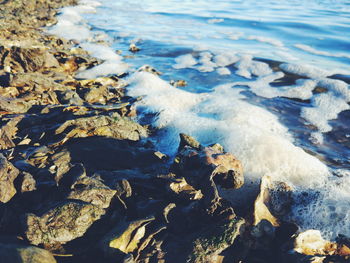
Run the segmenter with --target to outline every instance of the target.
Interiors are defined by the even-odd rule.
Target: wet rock
[[[14,181],[17,177],[19,174],[19,170],[12,165],[5,157],[5,156],[0,153],[0,202],[5,203],[6,203],[12,199],[12,198],[16,193],[16,189],[14,185]]]
[[[97,177],[89,177],[83,175],[75,181],[75,183],[71,186],[72,190],[67,198],[70,199],[80,200],[97,206],[103,208],[108,208],[112,199],[117,191],[111,189],[103,183],[101,179]]]
[[[105,213],[105,210],[94,205],[72,200],[57,205],[40,216],[37,216],[33,214],[27,214],[25,221],[25,234],[28,240],[34,245],[59,243],[63,244],[84,235],[88,228]]]
[[[145,65],[141,67],[137,70],[140,72],[147,72],[155,75],[158,76],[162,75],[162,73],[158,71],[154,68],[149,65]]]
[[[124,117],[121,117],[119,114],[115,113],[110,117],[108,116],[97,116],[81,118],[73,120],[68,120],[57,129],[56,130],[56,134],[60,134],[70,127],[76,127],[66,134],[66,139],[76,137],[74,138],[93,136],[102,136],[115,138],[121,140],[126,139],[136,141],[143,137],[147,137],[147,130],[143,126]]]
[[[225,223],[219,224],[216,227],[212,228],[194,241],[194,247],[191,254],[188,258],[186,262],[199,262],[197,263],[206,262],[220,262],[219,259],[220,259],[219,254],[233,244],[236,239],[240,234],[240,227],[244,224],[244,220],[237,217],[232,219]]]
[[[172,86],[177,87],[183,87],[187,86],[187,82],[184,80],[178,80],[174,81],[176,80],[171,80],[170,83]]]
[[[244,181],[241,163],[231,154],[223,152],[223,149],[217,145],[206,147],[200,146],[192,137],[181,135],[181,140],[179,150],[173,166],[174,173],[179,177],[184,177],[188,183],[196,189],[201,191],[204,196],[203,200],[206,204],[206,207],[213,212],[219,204],[218,202],[221,198],[218,193],[217,184],[225,188],[234,189],[241,187]]]
[[[320,231],[316,230],[307,230],[307,231],[300,233],[295,239],[294,246],[294,250],[299,253],[307,255],[331,255],[335,253],[337,249],[337,245],[338,244],[327,241],[326,240],[322,238]]]
[[[180,141],[179,150],[182,150],[185,146],[189,146],[195,149],[197,149],[199,150],[201,145],[200,144],[199,142],[192,137],[182,133],[180,133]]]
[[[19,122],[23,119],[23,116],[19,116],[9,119],[5,124],[0,127],[0,149],[6,149],[11,148],[15,146],[15,144],[13,141],[14,137],[15,137],[18,130],[17,126]]]
[[[275,227],[280,225],[279,218],[287,214],[289,210],[292,203],[292,199],[291,194],[292,189],[284,182],[272,181],[271,177],[265,175],[261,180],[260,191],[258,196],[254,203],[253,224],[256,225],[262,220],[266,220],[270,222]]]
[[[138,48],[134,43],[130,44],[129,49],[129,51],[130,51],[134,53],[138,52],[139,50],[140,52],[140,48]]]
[[[34,246],[30,246],[12,243],[0,243],[1,262],[22,263],[56,263],[54,256],[48,251]]]

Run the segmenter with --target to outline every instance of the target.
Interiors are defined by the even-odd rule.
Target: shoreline
[[[106,76],[90,79],[78,79],[75,74],[83,69],[92,69],[104,62],[91,56],[76,43],[44,33],[41,27],[56,24],[57,9],[78,3],[74,0],[68,0],[60,4],[49,1],[5,1],[0,4],[0,10],[4,15],[0,20],[3,29],[0,33],[0,150],[0,252],[8,262],[97,262],[165,262],[265,262],[311,262],[312,258],[319,258],[320,262],[348,262],[350,253],[350,240],[344,237],[334,242],[323,240],[318,231],[299,233],[296,224],[282,221],[291,204],[290,189],[284,182],[272,182],[269,177],[264,177],[254,204],[250,204],[245,218],[238,216],[230,203],[219,195],[219,188],[238,189],[244,184],[242,165],[232,154],[225,152],[221,145],[203,146],[193,138],[183,134],[175,160],[170,164],[167,156],[158,151],[147,137],[152,135],[150,129],[131,120],[137,113],[133,105],[136,99],[125,96],[125,83],[122,76]]]

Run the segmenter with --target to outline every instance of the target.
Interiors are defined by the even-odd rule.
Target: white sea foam
[[[231,73],[231,72],[228,68],[224,67],[220,67],[216,69],[217,73],[220,75],[230,75]]]
[[[98,1],[84,0],[80,1],[78,6],[68,7],[63,8],[60,15],[58,17],[58,23],[49,29],[49,33],[58,35],[68,39],[73,39],[79,41],[82,48],[88,51],[93,56],[104,61],[103,63],[90,69],[78,73],[77,78],[95,78],[99,76],[113,74],[119,75],[125,73],[128,69],[128,65],[122,61],[122,57],[115,53],[115,51],[110,47],[91,43],[92,40],[106,38],[102,33],[102,35],[97,32],[92,32],[82,17],[82,14],[96,11],[97,6],[102,5]]]
[[[129,66],[122,61],[122,57],[115,52],[111,47],[96,44],[88,43],[82,43],[81,46],[86,50],[93,56],[104,61],[103,63],[90,69],[81,72],[77,74],[77,78],[94,78],[105,75],[114,74],[120,75],[124,73],[128,70]]]
[[[258,76],[262,76],[267,75],[272,73],[272,71],[268,64],[262,62],[256,61],[254,61],[252,56],[250,55],[242,55],[240,59],[235,65],[237,68],[236,74],[244,77],[249,79],[252,78],[252,75]]]
[[[333,75],[334,73],[333,71],[321,69],[314,66],[309,65],[293,64],[289,63],[285,63],[280,65],[280,68],[285,71],[289,73],[298,75],[311,78],[316,78],[316,79],[320,78],[324,78]]]
[[[308,52],[312,54],[326,56],[331,57],[346,58],[350,59],[350,55],[343,53],[330,52],[318,50],[310,46],[303,44],[295,44],[294,46],[304,51]]]
[[[337,118],[339,113],[350,108],[349,104],[350,100],[350,89],[347,83],[343,81],[326,78],[304,79],[297,80],[295,85],[280,87],[272,87],[270,83],[285,76],[282,72],[276,72],[271,74],[260,77],[253,81],[231,83],[231,86],[247,86],[257,95],[267,98],[283,97],[300,99],[305,100],[311,99],[311,105],[308,107],[303,107],[301,110],[301,117],[311,124],[317,127],[320,132],[329,132],[333,128],[329,125],[329,121]],[[317,94],[313,95],[313,91],[317,86],[326,89],[327,93]],[[308,75],[319,76],[324,76],[313,67],[312,71],[304,72]],[[322,143],[322,140],[318,134],[316,137],[312,136],[314,140],[316,139],[317,143]],[[298,70],[302,69],[301,65]],[[297,74],[301,75],[302,71]],[[307,68],[308,71],[311,68]]]
[[[322,132],[328,132],[332,130],[332,128],[328,122],[329,120],[336,119],[339,113],[345,110],[350,109],[350,106],[343,99],[338,97],[331,94],[321,94],[314,97],[312,101],[313,107],[305,107],[302,109],[301,116],[309,122],[314,125]]]
[[[226,53],[220,53],[216,55],[213,59],[214,63],[219,67],[225,67],[235,63],[240,59],[237,55],[233,53],[229,53],[225,52]]]
[[[67,39],[74,39],[80,41],[86,40],[91,37],[91,32],[81,16],[82,9],[78,6],[73,7],[66,7],[61,10],[61,14],[58,16],[58,20],[57,24],[50,28],[48,31],[51,34],[55,34],[63,37]]]
[[[224,19],[220,19],[216,18],[217,19],[210,19],[209,18],[208,23],[212,24],[216,23],[220,23],[224,21]]]
[[[180,56],[175,59],[176,64],[172,67],[176,69],[188,68],[193,66],[197,64],[197,62],[195,58],[190,54],[188,54]]]
[[[251,35],[245,38],[248,40],[255,40],[260,42],[265,43],[278,47],[284,47],[284,45],[281,40],[266,37]]]

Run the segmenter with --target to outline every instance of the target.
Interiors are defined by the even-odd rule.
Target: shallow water
[[[82,41],[82,46],[107,62],[95,69],[80,73],[82,77],[92,77],[100,74],[129,72],[129,94],[133,96],[145,96],[139,107],[146,117],[149,112],[158,112],[154,125],[162,128],[156,141],[161,150],[171,155],[175,153],[178,142],[178,132],[186,132],[205,144],[219,142],[236,155],[243,163],[247,180],[257,182],[264,175],[269,175],[278,180],[286,181],[295,188],[295,204],[291,218],[303,227],[321,229],[325,236],[333,238],[339,233],[350,234],[350,138],[350,91],[349,87],[350,73],[350,5],[344,1],[234,1],[230,0],[212,1],[183,1],[171,0],[165,1],[101,0],[97,2],[83,0],[84,6],[63,9],[60,22],[51,32]],[[160,78],[147,73],[134,73],[136,68],[148,63],[164,74]],[[88,42],[97,37],[111,42],[112,48],[99,46]],[[169,80],[186,80],[189,86],[178,88],[169,85]],[[130,58],[129,43],[135,43],[142,50]],[[114,50],[122,50],[121,57]]]

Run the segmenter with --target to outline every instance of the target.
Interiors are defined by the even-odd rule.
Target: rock
[[[100,86],[102,87],[94,87],[89,89],[85,89],[84,93],[83,94],[83,99],[87,102],[92,104],[95,103],[106,104],[107,100],[109,96],[109,92],[108,87],[104,86]]]
[[[26,192],[30,192],[36,190],[36,182],[33,176],[30,174],[26,172],[23,172],[23,177],[21,185],[21,191],[22,193]]]
[[[127,254],[128,253],[133,252],[138,249],[140,241],[145,235],[146,227],[151,221],[155,220],[154,216],[146,219],[137,220],[132,222],[125,222],[117,227],[108,234],[103,240],[103,246],[105,246],[104,243],[108,243],[108,247],[120,250],[122,252]]]
[[[0,131],[0,149],[6,149],[11,148],[15,146],[14,142],[12,140],[15,136],[18,130],[17,126],[19,122],[23,119],[23,116],[17,116],[12,118],[7,122],[7,123],[1,126]]]
[[[51,149],[45,146],[40,146],[31,151],[29,151],[25,154],[27,154],[27,163],[28,163],[36,167],[41,168],[45,167],[49,158],[49,154],[52,154]]]
[[[0,202],[5,203],[6,203],[12,199],[12,198],[16,193],[16,189],[14,185],[14,180],[18,177],[19,173],[18,169],[13,166],[5,157],[5,156],[0,153]]]
[[[12,86],[17,87],[21,89],[21,92],[25,92],[25,91],[33,93],[34,92],[41,94],[48,91],[59,90],[63,91],[66,90],[66,87],[59,83],[58,83],[51,77],[38,72],[33,72],[29,73],[19,73],[12,75],[11,79],[8,86]]]
[[[278,217],[281,216],[286,215],[290,208],[292,202],[291,191],[292,189],[286,184],[282,182],[278,182],[272,181],[271,177],[267,176],[263,176],[261,180],[260,186],[260,190],[259,194],[254,203],[253,221],[253,225],[257,225],[261,220],[265,220],[269,221],[272,225],[276,227],[280,225]]]
[[[187,86],[187,82],[184,80],[178,80],[174,81],[176,80],[171,80],[170,83],[172,86],[177,87],[183,87]]]
[[[84,102],[76,92],[72,90],[66,90],[64,91],[56,91],[57,96],[60,103],[64,104],[75,105],[83,105],[84,103]]]
[[[320,231],[316,230],[308,230],[306,231],[301,233],[295,238],[294,245],[294,250],[299,253],[301,254],[308,255],[331,255],[336,253],[337,249],[337,244],[329,241],[324,240],[321,235]]]
[[[64,145],[63,151],[69,151],[72,159],[72,163],[82,163],[86,169],[88,173],[104,170],[107,171],[112,171],[124,169],[136,169],[142,167],[150,167],[161,162],[159,159],[154,156],[153,151],[139,147],[132,146],[127,140],[119,140],[112,138],[101,137],[93,136],[93,137],[73,139]]]
[[[90,226],[103,215],[105,214],[105,210],[94,205],[85,203],[83,202],[70,200],[57,205],[40,216],[37,216],[33,214],[27,214],[25,222],[25,234],[30,243],[35,245],[44,244],[50,244],[59,243],[64,244],[79,237],[83,236]]]
[[[199,142],[192,137],[182,133],[180,133],[180,141],[179,150],[182,150],[185,146],[189,146],[195,149],[197,149],[199,150],[201,145],[200,144]]]
[[[179,178],[181,179],[176,179],[175,182],[170,183],[169,187],[170,187],[171,190],[177,194],[179,194],[189,196],[189,199],[192,200],[198,200],[203,198],[203,195],[201,191],[199,190],[194,189],[193,187],[186,182],[185,178]]]
[[[21,98],[15,98],[11,99],[3,98],[0,101],[0,110],[4,111],[8,113],[16,114],[21,113],[26,113],[35,103],[35,101],[31,101],[29,102]]]
[[[92,177],[82,176],[78,178],[72,186],[72,190],[68,196],[68,199],[72,199],[79,200],[95,205],[102,208],[108,208],[112,199],[117,191],[111,189],[103,183],[100,178]]]
[[[234,242],[240,234],[240,227],[246,222],[242,219],[237,217],[232,219],[225,223],[219,224],[216,227],[212,228],[194,241],[194,247],[191,254],[188,258],[186,262],[200,263],[205,262],[220,262],[219,259],[220,259],[219,254],[233,244]]]
[[[217,203],[220,199],[217,188],[217,184],[225,188],[234,189],[240,188],[244,182],[242,165],[233,155],[222,151],[222,147],[215,145],[211,147],[204,147],[199,145],[193,138],[186,135],[181,135],[181,140],[179,150],[173,166],[173,171],[179,178],[184,177],[187,182],[196,189],[201,191],[204,196],[202,200],[206,203],[206,207],[214,211],[219,204]]]
[[[129,49],[129,51],[130,51],[134,53],[138,52],[139,50],[140,52],[140,48],[138,48],[134,43],[130,44]]]
[[[19,244],[5,243],[7,244],[0,243],[0,248],[1,262],[16,263],[57,263],[54,257],[49,251],[33,246],[28,246]]]
[[[55,176],[55,180],[58,185],[63,176],[65,174],[70,170],[72,166],[71,163],[71,157],[69,151],[65,150],[63,150],[56,153],[52,156],[51,155],[51,159],[54,165],[52,166],[51,170],[56,173]]]
[[[56,134],[60,134],[70,127],[74,127],[66,136],[67,140],[69,138],[76,137],[74,138],[93,136],[102,136],[115,138],[121,140],[126,139],[136,141],[143,137],[147,137],[147,129],[139,124],[119,115],[120,114],[114,113],[112,117],[104,116],[100,116],[86,117],[80,118],[73,120],[69,120],[62,124],[55,132]]]
[[[33,72],[37,71],[46,67],[46,62],[48,58],[48,63],[52,65],[54,59],[50,53],[49,54],[47,50],[39,48],[25,48],[17,46],[13,46],[1,54],[0,52],[0,59],[1,63],[0,67],[4,68],[5,67],[9,67],[11,72]],[[57,66],[57,60],[56,63]]]
[[[148,65],[145,65],[141,67],[136,71],[143,72],[141,71],[146,72],[156,75],[157,76],[159,76],[163,74],[152,67]]]

